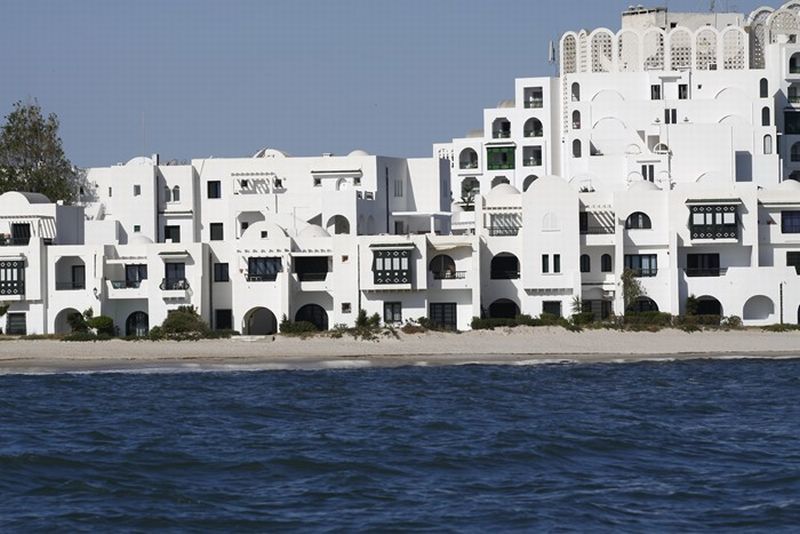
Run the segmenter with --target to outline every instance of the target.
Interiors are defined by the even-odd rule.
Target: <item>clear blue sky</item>
[[[84,0],[78,1],[2,0],[0,7],[0,115],[6,116],[14,101],[36,98],[47,112],[55,112],[62,121],[61,133],[68,156],[79,166],[105,166],[141,154],[160,153],[165,159],[213,156],[249,156],[264,145],[279,148],[295,155],[346,153],[357,147],[388,156],[430,156],[432,143],[452,139],[481,126],[482,110],[513,96],[513,78],[552,74],[554,68],[547,64],[547,42],[568,30],[606,26],[618,29],[620,12],[630,4],[646,2],[627,0],[241,0]],[[708,10],[709,0],[668,0],[670,10]],[[779,7],[779,0],[740,0],[727,2],[745,13],[764,3]]]

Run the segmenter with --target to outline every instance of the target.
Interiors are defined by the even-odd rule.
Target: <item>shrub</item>
[[[80,342],[97,341],[98,337],[97,335],[88,331],[75,331],[62,337],[62,340],[68,342]]]
[[[104,335],[112,338],[116,334],[114,323],[112,318],[104,315],[100,315],[98,316],[89,318],[84,322],[99,335]]]
[[[194,337],[198,335],[201,337],[205,336],[209,330],[207,325],[198,314],[194,306],[182,306],[177,309],[170,311],[161,326],[164,333],[168,335],[181,334],[192,334],[188,337]]]
[[[554,314],[546,313],[547,312],[540,314],[539,321],[540,326],[558,326],[562,324],[562,318]]]
[[[219,330],[210,330],[204,335],[208,339],[228,339],[234,336],[240,335],[241,334],[237,331],[229,329],[223,329]]]
[[[743,327],[742,319],[737,316],[729,316],[723,318],[720,324],[721,327],[727,329],[731,329],[735,330],[740,329]]]
[[[292,335],[300,335],[309,334],[317,332],[317,328],[313,323],[306,321],[293,322],[288,320],[281,322],[280,329],[281,334]]]
[[[700,327],[710,327],[715,328],[719,327],[722,319],[720,315],[687,315],[673,318],[675,326],[682,329],[685,327],[695,327],[695,331],[700,330]]]
[[[572,323],[575,325],[586,325],[594,322],[594,312],[580,312],[572,315]]]
[[[628,326],[645,325],[649,326],[668,327],[672,325],[672,317],[669,313],[663,312],[652,311],[648,312],[629,312],[624,315],[624,324]]]
[[[67,322],[71,328],[72,332],[87,332],[89,327],[85,318],[84,319],[84,315],[78,312],[74,312],[67,316]]]
[[[401,331],[406,334],[418,334],[427,332],[427,329],[421,325],[417,321],[409,320],[401,327]]]
[[[148,338],[153,341],[157,341],[162,340],[166,338],[166,334],[161,326],[155,326],[150,329],[148,334]]]

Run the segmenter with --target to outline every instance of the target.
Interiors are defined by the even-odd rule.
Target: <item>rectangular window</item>
[[[384,315],[383,319],[385,324],[395,324],[402,323],[402,304],[399,302],[384,302]]]
[[[148,276],[147,264],[127,264],[125,267],[125,288],[138,288],[143,280],[147,280]]]
[[[313,180],[313,186],[316,187],[321,187],[322,183],[321,178],[317,177],[314,177]]]
[[[781,225],[782,233],[787,234],[793,234],[800,233],[800,211],[781,211]]]
[[[542,311],[543,313],[560,317],[562,316],[562,306],[561,301],[544,301]]]
[[[553,257],[553,272],[556,273],[561,273],[560,254],[554,254]]]
[[[397,197],[403,197],[403,180],[401,179],[395,179],[394,184],[394,196]]]
[[[649,254],[645,255],[624,255],[625,268],[633,271],[635,276],[640,277],[651,277],[656,276],[658,271],[657,264],[657,255],[653,254]]]
[[[579,212],[579,230],[581,234],[588,234],[588,212]]]
[[[220,241],[224,239],[223,223],[210,223],[210,241]]]
[[[26,320],[26,313],[7,313],[6,318],[6,333],[10,335],[27,335]]]
[[[161,285],[161,289],[166,290],[176,290],[187,289],[188,286],[185,275],[185,263],[181,262],[171,262],[165,264],[165,277]]]
[[[214,324],[215,330],[232,330],[233,325],[232,316],[232,309],[216,309],[214,317],[215,319]]]
[[[664,110],[665,121],[664,119],[665,124],[677,124],[677,110],[673,108],[669,108]]]
[[[546,273],[545,274],[549,273],[549,255],[545,255],[547,254],[541,256],[542,273]]]
[[[375,284],[410,284],[412,276],[410,261],[411,249],[387,249],[383,250],[373,250],[374,259],[373,264],[373,279]]]
[[[347,302],[341,304],[341,312],[344,314],[350,314],[352,310],[352,308],[351,303]]]
[[[787,251],[787,267],[795,267],[796,273],[800,275],[800,252],[794,251]]]
[[[688,84],[679,84],[678,87],[678,96],[679,100],[687,100],[689,97],[689,88]]]
[[[212,199],[216,199],[221,198],[221,181],[207,181],[207,198]]]
[[[3,266],[0,266],[0,295],[24,295],[25,285],[25,276],[24,260],[12,260],[0,262]]]
[[[495,147],[493,148],[487,148],[487,166],[488,170],[506,170],[515,168],[515,147]]]
[[[134,185],[133,188],[133,195],[136,196],[140,196],[141,194],[141,186],[139,185]]]
[[[141,226],[139,225],[134,225],[133,228],[134,233],[139,233],[141,230]]]
[[[108,187],[108,197],[112,197],[112,193],[113,193],[112,187]]]
[[[282,262],[280,257],[250,257],[248,260],[248,267],[247,280],[253,282],[276,281],[278,272],[282,272]]]
[[[394,226],[395,231],[395,235],[403,235],[405,234],[405,230],[404,223],[403,221],[395,221]]]
[[[457,305],[454,303],[430,303],[430,321],[436,326],[443,329],[453,331],[457,330]]]
[[[651,100],[661,100],[661,86],[659,85],[651,85]]]
[[[717,253],[705,253],[701,254],[687,254],[686,273],[688,277],[716,277],[720,276],[720,255]]]
[[[326,280],[329,269],[330,258],[326,256],[303,256],[294,258],[293,265],[293,270],[300,282],[320,282]]]
[[[784,133],[790,135],[795,135],[800,134],[800,112],[796,111],[784,111]],[[794,100],[794,103],[800,103],[800,95],[794,97],[793,98],[790,91],[789,101]]]
[[[654,182],[655,177],[654,176],[654,164],[642,164],[641,167],[641,172],[642,176],[645,181]]]
[[[690,221],[690,231],[692,239],[738,239],[738,228],[737,207],[734,205],[694,205],[690,207],[691,216]]]
[[[71,269],[71,289],[85,289],[85,265],[73,265]]]
[[[164,238],[165,242],[171,240],[172,243],[180,243],[180,227],[176,225],[166,225],[164,228]]]
[[[214,263],[214,282],[229,282],[229,263]]]

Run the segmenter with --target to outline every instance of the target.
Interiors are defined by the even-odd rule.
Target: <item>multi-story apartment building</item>
[[[674,13],[662,8],[632,8],[622,14],[621,29],[565,32],[558,46],[559,76],[517,79],[513,98],[485,111],[483,128],[449,143],[435,144],[432,158],[407,159],[376,156],[357,150],[346,156],[292,157],[268,148],[250,158],[198,159],[185,164],[161,163],[156,156],[87,171],[95,193],[79,207],[51,203],[37,194],[5,193],[0,202],[0,301],[10,305],[0,323],[7,332],[47,333],[68,331],[67,315],[87,308],[112,317],[123,334],[140,335],[178,306],[193,304],[212,327],[252,334],[274,334],[282,317],[311,321],[322,329],[353,322],[360,308],[394,323],[424,316],[448,328],[467,329],[473,316],[569,314],[576,297],[599,317],[626,312],[620,283],[624,269],[634,271],[646,293],[633,308],[683,314],[688,296],[698,297],[701,313],[741,316],[746,324],[797,323],[800,316],[800,3],[791,2],[777,9],[761,8],[747,16],[734,13]]]

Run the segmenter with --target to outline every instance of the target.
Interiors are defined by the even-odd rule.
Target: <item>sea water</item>
[[[795,530],[800,524],[800,360],[697,361],[624,364],[426,367],[298,371],[9,375],[0,377],[0,531],[258,530],[349,531],[410,530],[414,531],[561,530],[598,531]]]

